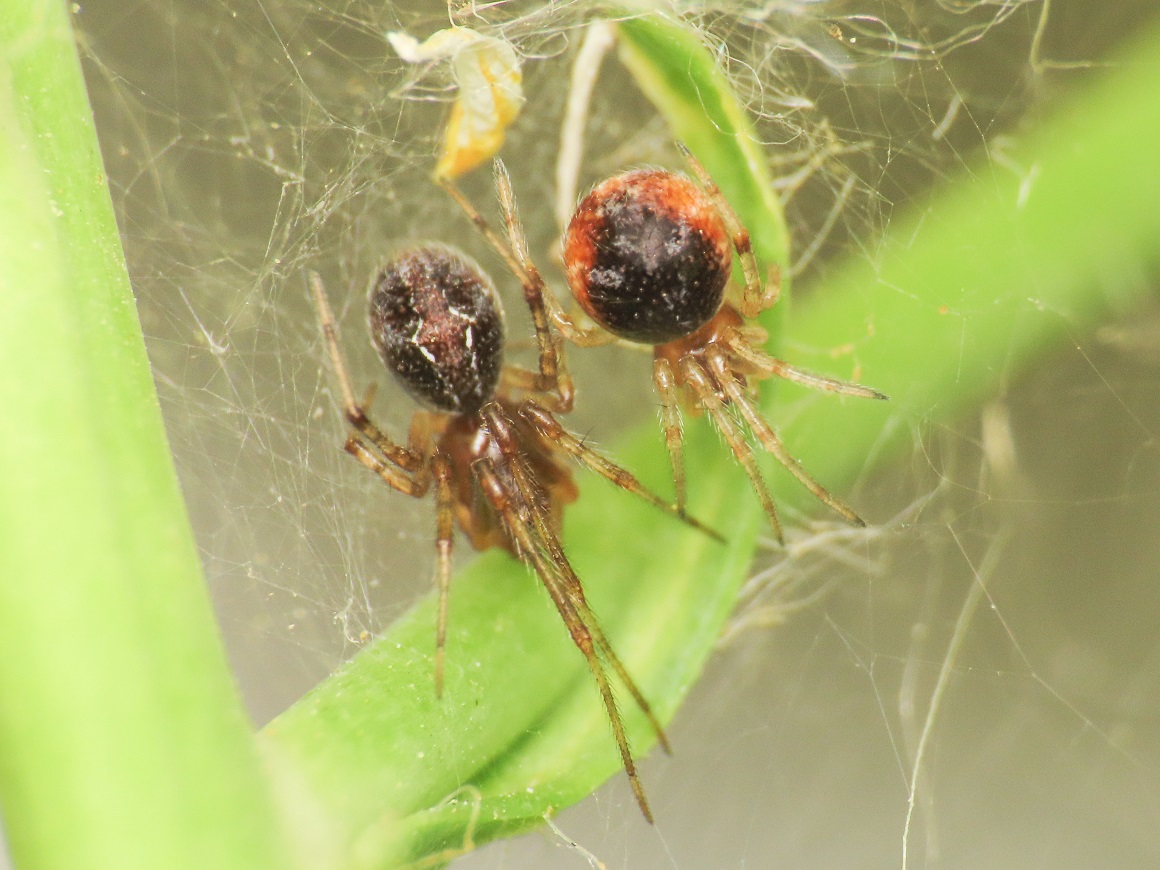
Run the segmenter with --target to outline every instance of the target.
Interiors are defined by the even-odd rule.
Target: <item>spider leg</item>
[[[408,473],[383,460],[363,442],[361,433],[351,433],[344,446],[344,450],[352,455],[362,464],[375,473],[386,483],[393,488],[407,495],[418,498],[425,495],[429,486],[429,479],[424,473],[418,472]]]
[[[418,498],[426,494],[434,477],[436,485],[436,582],[439,600],[436,633],[435,690],[440,697],[443,688],[448,600],[453,532],[453,519],[450,463],[441,455],[431,455],[432,417],[420,412],[413,416],[407,449],[388,438],[369,418],[367,412],[374,396],[374,384],[368,389],[362,404],[356,401],[348,372],[338,343],[336,323],[321,277],[312,271],[309,278],[330,360],[339,383],[345,418],[355,430],[348,437],[344,449],[391,487],[407,495]]]
[[[612,344],[627,346],[632,344],[619,339],[598,324],[591,322],[585,323],[587,316],[574,305],[571,313],[565,312],[558,301],[553,298],[548,304],[553,324],[564,338],[581,348],[606,346]]]
[[[501,370],[498,392],[504,395],[510,395],[517,392],[526,393],[534,393],[538,391],[538,385],[541,377],[540,373],[519,366],[508,364]]]
[[[585,326],[579,322],[576,315],[565,313],[557,298],[548,290],[530,256],[517,209],[509,175],[503,162],[497,158],[494,163],[496,189],[503,213],[509,241],[512,249],[529,277],[540,288],[540,301],[546,312],[563,336],[579,346],[587,347],[607,344],[616,339],[597,324]]]
[[[723,543],[723,538],[719,533],[686,514],[684,510],[665,501],[643,485],[631,472],[607,459],[588,446],[578,437],[566,429],[545,409],[532,400],[526,400],[520,407],[519,415],[550,443],[561,448],[582,464],[617,486],[646,501],[662,511],[679,519],[688,525]]]
[[[866,526],[865,522],[850,508],[831,494],[819,483],[789,454],[780,438],[766,420],[758,413],[734,376],[722,352],[710,350],[707,355],[711,373],[716,381],[722,385],[727,397],[739,411],[760,443],[818,499],[857,526]]]
[[[578,577],[565,558],[558,562],[554,557],[552,563],[563,575],[564,587],[577,614],[594,639],[598,651],[622,682],[649,723],[663,751],[672,756],[672,748],[665,731],[649,704],[622,662],[604,633],[594,613],[588,604]],[[555,552],[549,546],[549,552]]]
[[[604,634],[594,613],[588,605],[581,582],[571,565],[545,510],[537,509],[539,501],[536,497],[530,473],[519,456],[509,424],[493,412],[489,412],[489,427],[502,434],[497,439],[523,499],[530,508],[530,514],[541,543],[546,549],[551,561],[564,583],[564,587],[583,622],[595,639],[598,650],[620,678],[649,722],[666,754],[671,754],[671,747],[664,730],[651,708]]]
[[[819,390],[857,397],[886,400],[890,397],[869,387],[835,379],[795,367],[781,360],[766,354],[751,345],[741,333],[734,331],[726,336],[725,341],[731,353],[763,373],[770,374]]]
[[[453,514],[451,481],[452,471],[450,463],[444,455],[436,453],[432,460],[432,470],[435,483],[436,518],[436,549],[437,555],[436,584],[438,592],[438,611],[436,633],[435,690],[437,697],[441,697],[444,681],[446,635],[453,535]]]
[[[309,272],[309,279],[323,334],[332,366],[339,384],[344,414],[349,423],[378,448],[384,457],[406,471],[417,472],[423,465],[423,457],[413,450],[399,446],[387,436],[369,419],[363,406],[356,400],[349,375],[338,343],[336,322],[321,277],[315,272]],[[372,389],[368,394],[368,398],[374,394]],[[352,452],[348,442],[347,451]]]
[[[779,544],[784,545],[784,536],[776,507],[759,468],[753,451],[740,428],[730,415],[721,395],[708,372],[691,355],[682,359],[682,373],[698,401],[713,420],[738,461],[742,466],[761,502],[775,537]]]
[[[515,365],[506,365],[501,372],[499,387],[497,393],[509,396],[517,393],[534,397],[542,404],[555,412],[566,413],[571,410],[573,402],[573,394],[571,390],[571,377],[567,378],[567,391],[544,392],[540,390],[541,375],[537,372]],[[561,369],[565,368],[562,354],[559,359]],[[554,341],[560,341],[559,337],[554,336]]]
[[[521,493],[511,493],[498,476],[491,460],[485,457],[476,461],[473,468],[484,494],[514,540],[523,558],[529,561],[543,583],[567,628],[574,643],[583,655],[596,682],[611,724],[624,768],[641,811],[651,824],[653,819],[629,746],[627,736],[611,685],[597,652],[596,642],[587,622],[576,609],[574,596],[568,590],[566,580],[560,576],[555,552],[537,539],[543,524],[529,516],[530,506]]]
[[[625,686],[635,702],[648,721],[663,751],[672,756],[672,748],[664,729],[652,710],[650,705],[609,642],[584,596],[578,579],[568,563],[567,581],[564,588],[569,591],[573,604],[578,614],[594,638],[598,650]]]
[[[508,241],[504,241],[469,200],[450,179],[441,179],[440,184],[456,202],[521,283],[526,303],[531,313],[539,351],[539,377],[536,390],[544,393],[557,392],[562,406],[570,410],[573,399],[573,383],[561,361],[562,348],[552,335],[549,320],[549,307],[557,304],[555,298],[547,288],[528,254],[516,212],[508,175],[501,161],[494,161],[496,183],[508,229]]]
[[[769,288],[763,287],[759,270],[748,231],[702,164],[696,159],[685,145],[678,141],[677,146],[708,196],[710,201],[724,223],[741,262],[745,280],[745,287],[741,304],[742,313],[747,319],[756,317],[760,312],[774,306],[780,294],[780,271],[775,267],[771,270]]]
[[[662,422],[673,475],[676,506],[679,513],[684,515],[687,503],[687,489],[683,445],[683,434],[681,416],[677,396],[675,376],[667,359],[656,357],[654,361],[654,381],[662,406]]]

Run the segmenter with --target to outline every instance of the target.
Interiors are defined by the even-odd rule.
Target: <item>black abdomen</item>
[[[428,243],[402,252],[387,263],[376,276],[369,291],[369,326],[373,344],[387,366],[413,398],[433,409],[454,413],[474,413],[494,395],[502,365],[504,330],[502,310],[493,284],[473,260],[450,246]]]
[[[661,344],[688,335],[711,319],[721,305],[732,264],[732,249],[723,223],[700,189],[684,175],[656,170],[639,170],[616,176],[597,186],[579,205],[565,235],[566,274],[574,297],[589,316],[617,336],[642,343]]]

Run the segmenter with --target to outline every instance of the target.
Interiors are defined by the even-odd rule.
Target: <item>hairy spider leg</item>
[[[671,365],[667,359],[656,357],[654,361],[654,383],[661,402],[661,419],[673,474],[676,509],[681,516],[686,515],[687,505],[687,488],[683,446],[683,436],[682,421],[678,401],[676,380]]]
[[[774,375],[816,390],[831,392],[855,397],[887,400],[888,396],[873,388],[820,375],[791,365],[777,358],[768,355],[752,346],[740,330],[734,330],[726,334],[725,342],[730,352],[763,374]]]
[[[575,574],[559,540],[559,536],[546,511],[537,508],[539,501],[535,497],[535,487],[529,468],[520,458],[518,441],[513,430],[511,421],[499,406],[490,406],[483,411],[489,429],[500,448],[501,455],[510,458],[509,467],[525,503],[530,506],[530,512],[541,542],[545,547],[565,582],[565,587],[595,640],[599,651],[622,680],[651,725],[664,751],[671,754],[671,747],[663,728],[653,713],[650,706],[609,643],[587,603],[579,577]],[[536,425],[536,419],[544,420],[544,409],[527,400],[520,406],[520,415],[540,434],[555,446],[557,430],[574,439],[553,420],[546,433]],[[530,419],[523,412],[530,409],[538,412]],[[609,463],[612,469],[618,467]]]
[[[331,363],[340,387],[344,415],[350,424],[375,445],[386,459],[405,470],[414,473],[425,472],[425,462],[419,445],[411,444],[406,448],[400,446],[382,432],[369,418],[364,407],[357,402],[338,342],[336,322],[320,275],[315,272],[309,272],[309,281]],[[347,451],[357,456],[351,448],[348,441]]]
[[[416,498],[423,497],[429,489],[430,480],[424,457],[423,447],[415,438],[407,449],[397,445],[370,420],[363,407],[354,398],[354,393],[338,340],[335,319],[321,277],[316,273],[310,272],[310,283],[329,357],[339,383],[345,418],[357,430],[347,438],[344,449],[394,489]],[[373,389],[367,393],[367,401],[373,396]],[[375,453],[364,439],[380,452]]]
[[[539,374],[534,387],[537,392],[558,394],[559,411],[570,411],[573,403],[573,383],[561,361],[562,348],[551,332],[545,298],[548,294],[541,278],[528,258],[519,256],[490,226],[451,179],[441,179],[440,184],[461,208],[521,283],[526,303],[532,316],[539,353]],[[497,160],[497,186],[500,171],[507,175]]]
[[[681,362],[682,373],[698,402],[715,423],[736,458],[746,472],[768,518],[776,540],[784,546],[784,536],[777,509],[758,465],[754,454],[741,429],[729,414],[725,400],[720,394],[710,375],[692,355],[686,355]]]
[[[758,412],[744,392],[720,349],[713,346],[706,352],[710,373],[724,391],[727,399],[737,408],[762,446],[784,467],[794,475],[815,497],[854,524],[865,527],[865,523],[853,510],[835,497],[811,476],[786,450],[782,441],[770,425]]]
[[[618,676],[649,723],[661,747],[666,754],[672,754],[671,744],[663,727],[653,712],[651,706],[625,667],[604,633],[595,614],[587,603],[582,584],[564,553],[557,534],[546,521],[546,514],[542,511],[533,511],[533,517],[540,539],[548,553],[572,605],[595,642],[598,653]],[[513,467],[517,485],[526,497],[530,491],[531,486],[525,470],[522,464]]]
[[[512,493],[504,484],[490,459],[483,456],[474,463],[473,468],[483,493],[515,542],[522,557],[531,563],[557,609],[574,643],[583,655],[596,682],[611,724],[624,769],[642,813],[651,824],[654,820],[637,771],[615,696],[599,656],[590,626],[575,607],[575,602],[559,572],[560,550],[540,540],[547,521],[536,519],[537,510],[522,492]],[[503,457],[514,469],[521,462],[518,455]]]
[[[493,162],[496,189],[511,249],[533,282],[543,305],[548,311],[553,321],[564,337],[581,347],[599,346],[611,343],[615,337],[609,335],[597,324],[590,324],[586,327],[579,324],[574,316],[566,313],[555,296],[546,286],[530,256],[509,175],[502,160],[497,157]]]
[[[678,141],[677,146],[724,224],[741,262],[745,281],[741,310],[746,319],[755,318],[762,311],[774,306],[780,294],[780,271],[774,271],[769,288],[763,287],[758,266],[752,247],[750,236],[734,210],[704,167],[684,144]]]
[[[685,513],[683,509],[666,502],[646,487],[628,470],[612,462],[587,445],[582,440],[562,426],[548,410],[531,400],[526,400],[520,407],[520,416],[547,439],[564,450],[579,462],[615,485],[633,494],[720,542],[724,542],[724,538],[716,531]]]
[[[581,326],[572,315],[566,313],[555,296],[546,286],[528,252],[506,166],[497,158],[493,163],[497,196],[500,202],[508,238],[506,243],[461,191],[449,180],[441,181],[442,185],[522,283],[528,305],[538,326],[537,311],[543,311],[545,321],[550,319],[564,338],[581,347],[599,346],[613,343],[617,339],[596,324]]]
[[[513,365],[506,365],[501,374],[499,391],[509,396],[516,394],[533,395],[542,403],[554,412],[566,413],[572,409],[571,375],[567,373],[566,361],[562,346],[558,346],[557,369],[563,373],[561,377],[566,378],[568,383],[566,400],[562,398],[559,391],[545,392],[539,389],[544,377],[540,372]],[[552,336],[554,342],[561,342],[560,336]]]
[[[427,414],[417,415],[410,432],[410,448],[399,448],[370,420],[365,411],[373,394],[372,388],[361,406],[356,402],[346,366],[337,338],[337,328],[323,283],[317,273],[310,273],[310,281],[330,359],[340,386],[346,419],[358,430],[348,437],[344,449],[393,488],[412,497],[423,498],[427,493],[434,478],[436,509],[436,565],[435,582],[438,598],[435,663],[435,690],[437,697],[441,697],[444,683],[445,657],[454,519],[452,505],[451,468],[447,458],[436,452],[428,461],[430,438]],[[406,458],[413,458],[413,468],[397,468]],[[363,440],[364,436],[382,453],[381,457]]]
[[[352,433],[344,445],[344,450],[353,456],[362,464],[375,473],[386,483],[396,490],[413,497],[419,498],[424,497],[429,488],[429,478],[425,473],[421,476],[416,472],[411,474],[390,465],[377,455],[363,440],[359,433]]]
[[[435,483],[437,572],[438,608],[436,632],[435,671],[435,692],[438,699],[442,696],[445,668],[445,657],[452,551],[454,528],[453,522],[452,471],[451,464],[445,456],[437,452],[432,459],[432,470]]]

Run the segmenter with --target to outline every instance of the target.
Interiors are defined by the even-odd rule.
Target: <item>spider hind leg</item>
[[[567,628],[574,643],[583,655],[596,682],[612,728],[623,766],[640,809],[647,820],[652,823],[653,817],[636,768],[621,715],[609,680],[598,652],[599,646],[588,622],[576,605],[577,598],[557,567],[558,555],[540,541],[537,525],[517,503],[523,497],[511,492],[501,479],[490,459],[484,458],[477,461],[475,471],[485,496],[493,508],[503,519],[505,526],[514,539],[521,557],[531,565],[543,583]]]
[[[727,401],[737,409],[762,447],[769,453],[817,498],[833,510],[855,525],[865,527],[865,523],[854,511],[834,496],[805,470],[798,461],[789,454],[780,438],[770,424],[758,411],[750,398],[746,395],[724,356],[717,348],[706,355],[710,371],[714,379],[724,392]]]
[[[515,425],[500,405],[488,405],[481,413],[499,453],[482,456],[474,462],[473,469],[485,497],[501,520],[513,542],[515,552],[533,568],[549,594],[574,643],[583,655],[596,683],[612,728],[623,766],[641,811],[651,823],[653,819],[636,767],[621,714],[606,667],[616,675],[640,708],[666,752],[671,749],[664,731],[644,696],[613,649],[586,600],[581,583],[565,554],[543,496],[521,452],[529,446],[520,442]]]
[[[777,509],[757,462],[755,455],[740,426],[729,413],[727,398],[723,396],[710,375],[693,355],[682,358],[681,370],[684,379],[699,404],[714,422],[748,477],[755,492],[758,496],[777,542],[784,546],[784,535]]]

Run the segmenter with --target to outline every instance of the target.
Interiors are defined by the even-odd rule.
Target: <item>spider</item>
[[[369,286],[368,321],[373,346],[402,387],[426,409],[414,413],[406,446],[395,442],[368,415],[369,398],[357,402],[339,345],[336,322],[320,275],[310,273],[310,283],[328,353],[340,390],[344,415],[352,429],[344,449],[395,490],[420,499],[435,487],[438,608],[435,669],[436,695],[442,695],[453,528],[456,521],[476,549],[503,548],[528,564],[539,577],[592,672],[610,720],[625,771],[642,812],[651,823],[652,817],[632,756],[606,668],[615,673],[645,715],[665,752],[671,751],[663,729],[601,629],[559,539],[562,511],[579,494],[565,459],[570,456],[617,485],[704,532],[715,534],[644,487],[632,474],[598,454],[558,422],[553,413],[570,410],[573,400],[572,382],[564,366],[559,339],[551,335],[543,306],[532,305],[539,350],[538,372],[503,364],[504,318],[495,287],[477,263],[458,250],[438,243],[423,243],[400,252],[380,269]]]
[[[746,425],[757,442],[820,500],[855,525],[865,526],[864,520],[820,485],[789,453],[778,435],[755,407],[751,382],[774,375],[817,389],[857,397],[887,399],[880,391],[806,371],[761,351],[768,334],[752,320],[779,300],[779,275],[764,288],[746,230],[707,172],[683,144],[677,143],[696,179],[667,170],[643,169],[618,174],[597,185],[577,206],[563,237],[564,271],[575,302],[594,323],[581,325],[574,316],[563,311],[528,255],[507,171],[496,161],[497,190],[509,241],[506,246],[474,208],[450,183],[443,183],[498,250],[514,261],[511,267],[526,278],[525,291],[539,297],[548,317],[563,337],[583,347],[619,341],[654,347],[654,382],[661,399],[661,419],[673,473],[677,509],[683,516],[687,501],[679,395],[695,410],[708,413],[748,476],[779,543],[785,544],[780,518],[744,430]],[[737,303],[725,299],[725,289],[731,275],[735,250],[741,262],[746,284]]]

